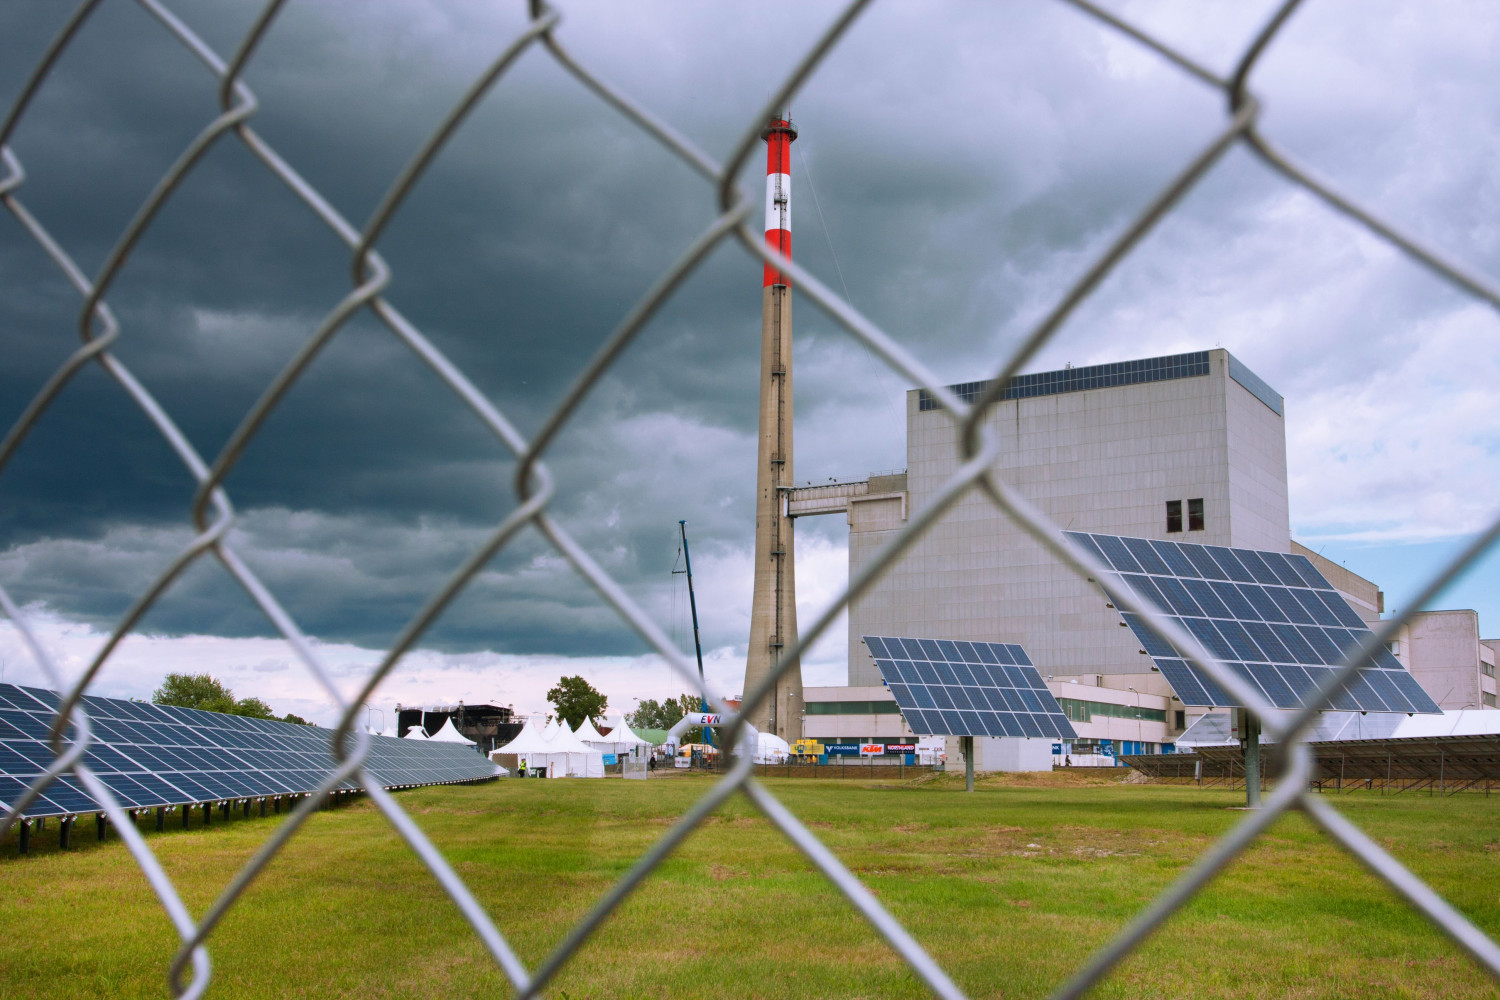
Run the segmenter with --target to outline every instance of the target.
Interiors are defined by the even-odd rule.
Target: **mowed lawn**
[[[1043,997],[1243,814],[1231,809],[1244,793],[1056,778],[983,782],[971,796],[952,777],[908,783],[771,779],[765,783],[865,882],[971,997]],[[742,798],[736,798],[700,828],[580,951],[546,993],[561,998],[921,997],[929,994],[831,886]],[[1494,997],[1495,983],[1300,816],[1287,817],[1092,994],[1103,997]],[[505,980],[439,886],[367,801],[317,814],[239,903],[211,939],[215,997],[487,997],[507,994]],[[648,781],[518,781],[406,791],[397,798],[447,856],[529,967],[535,967],[604,891],[710,784],[710,778],[677,777]],[[16,858],[14,834],[0,848],[0,996],[13,997],[160,997],[175,940],[164,915],[118,838],[96,846],[91,825],[79,824],[76,850],[58,853],[52,824],[30,857]],[[1338,797],[1339,807],[1491,935],[1500,934],[1500,797],[1359,794]],[[145,836],[194,913],[201,913],[278,822],[268,817]]]

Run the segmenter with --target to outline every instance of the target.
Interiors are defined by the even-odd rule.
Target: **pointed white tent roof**
[[[548,746],[548,752],[561,753],[599,753],[596,749],[584,743],[565,725],[549,727],[552,734],[546,741]]]
[[[624,720],[623,714],[605,719],[605,723],[612,727],[608,736],[603,737],[603,741],[617,744],[630,745],[637,744],[649,746],[649,742],[641,738],[631,730]]]
[[[609,739],[600,734],[590,719],[585,717],[573,733],[577,738],[585,742],[613,742]]]
[[[420,724],[412,727],[403,739],[418,740],[428,740],[429,738]]]
[[[498,749],[494,753],[531,755],[556,752],[552,746],[544,739],[540,728],[528,724],[513,740]]]
[[[458,732],[450,715],[438,732],[428,738],[432,741],[459,743],[470,746],[475,746],[474,742],[468,739]]]

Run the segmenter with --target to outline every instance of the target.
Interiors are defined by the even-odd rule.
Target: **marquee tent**
[[[427,738],[434,741],[464,744],[470,746],[475,746],[474,741],[467,740],[456,728],[450,715],[438,732]]]
[[[546,741],[552,753],[564,755],[564,773],[569,776],[588,777],[604,777],[603,753],[579,739],[565,723],[561,725],[548,726],[552,737]],[[590,724],[589,729],[594,730]]]
[[[577,738],[585,743],[592,744],[609,742],[607,738],[600,734],[590,719],[586,716],[580,723],[574,733]],[[603,752],[613,752],[607,750]]]
[[[600,738],[605,742],[612,745],[612,752],[618,753],[627,752],[631,746],[652,746],[651,741],[646,740],[633,731],[625,721],[622,714],[604,719],[604,724],[610,728],[610,732]]]
[[[406,739],[424,741],[430,739],[420,724],[412,727],[403,738]]]
[[[513,769],[520,767],[523,759],[527,769],[544,769],[547,777],[565,777],[568,773],[568,755],[565,749],[560,751],[556,748],[533,718],[512,741],[497,749],[489,755],[491,760]]]
[[[790,746],[786,741],[772,733],[762,732],[756,732],[757,746],[754,758],[754,763],[778,764],[786,762],[790,755]]]

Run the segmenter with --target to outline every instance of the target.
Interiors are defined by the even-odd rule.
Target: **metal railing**
[[[356,724],[365,701],[479,570],[528,526],[538,532],[615,611],[696,689],[697,673],[665,633],[548,513],[556,488],[542,459],[587,396],[649,320],[717,245],[730,241],[790,274],[800,292],[910,383],[924,388],[962,429],[958,470],[783,656],[777,669],[743,699],[747,708],[764,698],[778,677],[959,498],[976,489],[1077,573],[1098,578],[1106,571],[992,471],[999,446],[984,433],[984,412],[1100,282],[1231,148],[1241,145],[1276,172],[1469,295],[1500,307],[1496,285],[1447,261],[1298,166],[1259,130],[1260,105],[1248,84],[1253,70],[1299,4],[1293,0],[1278,8],[1226,78],[1086,0],[1064,1],[1145,47],[1224,99],[1223,125],[1106,249],[1091,262],[972,401],[961,400],[898,342],[797,264],[767,250],[753,218],[760,199],[744,197],[736,180],[757,148],[760,125],[789,101],[870,3],[856,0],[817,38],[743,131],[726,158],[717,161],[647,108],[597,76],[568,51],[560,34],[561,12],[541,0],[531,0],[528,25],[489,64],[394,180],[363,227],[348,221],[251,125],[259,105],[240,76],[285,2],[269,1],[232,54],[220,54],[159,0],[138,3],[202,65],[221,109],[181,152],[119,236],[96,274],[88,275],[23,201],[24,161],[8,144],[52,68],[102,2],[85,0],[48,48],[0,129],[0,197],[9,213],[78,293],[80,346],[38,391],[0,443],[0,473],[61,391],[87,364],[98,364],[158,431],[197,483],[192,506],[193,540],[136,600],[78,680],[68,683],[9,594],[0,590],[0,603],[42,670],[65,695],[52,733],[56,764],[15,803],[0,827],[3,836],[32,797],[57,775],[70,772],[99,801],[148,880],[182,941],[167,975],[175,995],[201,996],[213,981],[208,942],[249,884],[342,779],[357,781],[454,902],[520,997],[537,996],[596,929],[706,816],[732,795],[745,795],[828,878],[936,995],[952,999],[964,995],[948,975],[829,850],[756,779],[747,753],[605,894],[542,963],[528,969],[443,856],[387,792],[364,774],[367,743]],[[392,273],[377,248],[388,223],[478,102],[532,48],[544,52],[585,89],[698,173],[709,197],[702,231],[620,322],[530,440],[385,295]],[[517,462],[514,487],[519,505],[412,618],[355,695],[346,698],[288,610],[239,556],[228,538],[236,513],[223,483],[250,442],[319,352],[360,312],[372,317],[434,373]],[[189,565],[215,559],[292,646],[302,665],[343,711],[335,739],[338,768],[274,832],[205,913],[192,914],[117,800],[82,760],[91,730],[81,699],[119,643]],[[122,266],[153,221],[212,147],[238,142],[348,247],[351,287],[264,391],[217,454],[203,456],[111,348],[128,335],[107,300]],[[1333,686],[1493,544],[1500,531],[1499,519],[1478,535],[1324,684],[1315,703],[1287,718],[1264,713],[1266,735],[1286,747],[1285,771],[1259,811],[1248,814],[1053,994],[1075,998],[1095,984],[1285,812],[1299,809],[1500,981],[1500,947],[1307,786],[1312,760],[1300,738]],[[1121,595],[1122,610],[1135,612],[1253,711],[1270,707],[1237,676],[1221,667],[1188,635],[1133,595]],[[67,723],[78,727],[74,743],[62,739]]]

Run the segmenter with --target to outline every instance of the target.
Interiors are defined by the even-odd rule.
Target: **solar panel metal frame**
[[[1021,645],[1012,644],[865,635],[864,640],[909,727],[918,734],[988,737],[1077,739],[1077,734]]]
[[[312,792],[337,765],[332,754],[332,731],[319,727],[92,696],[84,698],[94,735],[84,759],[127,809],[139,809]],[[54,760],[48,738],[59,700],[55,692],[0,683],[0,808],[5,810]],[[493,778],[497,768],[468,745],[373,736],[365,770],[386,788],[475,781]],[[22,815],[32,818],[98,812],[101,806],[65,776],[54,780]],[[345,780],[339,788],[356,789],[358,784]]]
[[[1210,654],[1263,694],[1272,705],[1285,709],[1299,709],[1327,672],[1341,664],[1345,653],[1371,634],[1363,620],[1305,556],[1182,542],[1074,532],[1066,536],[1088,548],[1114,571],[1114,579],[1095,581],[1113,603],[1121,581],[1196,638]],[[1343,711],[1437,714],[1440,708],[1388,650],[1381,649],[1335,690],[1327,707]],[[1135,615],[1121,611],[1121,617],[1185,705],[1197,707],[1237,707],[1238,702]]]

